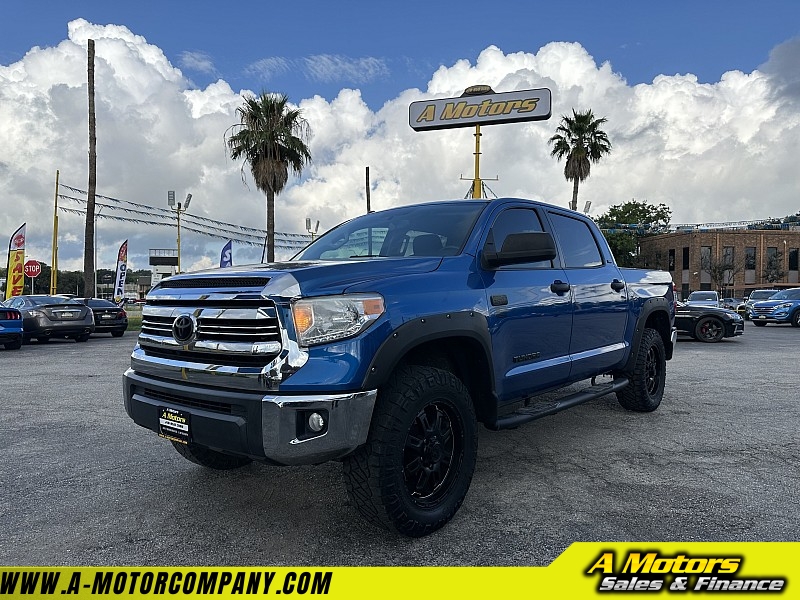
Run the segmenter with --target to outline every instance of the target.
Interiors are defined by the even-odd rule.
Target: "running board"
[[[492,425],[488,426],[489,429],[496,430],[515,428],[523,424],[537,419],[556,414],[561,411],[620,390],[626,387],[629,383],[629,378],[619,378],[612,382],[590,386],[579,391],[550,402],[536,406],[526,407],[506,416],[500,418]]]

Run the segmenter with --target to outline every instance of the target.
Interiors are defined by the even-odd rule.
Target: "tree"
[[[640,201],[633,200],[611,206],[607,212],[595,219],[602,231],[611,249],[617,263],[621,266],[640,266],[643,259],[640,255],[639,242],[642,237],[667,232],[671,218],[671,209],[663,203],[656,205],[649,204],[646,200]]]
[[[550,138],[549,142],[553,147],[551,153],[558,160],[566,158],[564,173],[566,179],[573,182],[573,194],[570,206],[571,210],[577,210],[577,202],[579,182],[586,180],[590,176],[591,163],[598,163],[601,157],[610,153],[612,146],[606,133],[599,127],[608,121],[605,117],[596,120],[591,109],[581,112],[576,112],[573,108],[573,117],[563,116],[554,136]]]
[[[768,283],[774,283],[779,281],[786,277],[786,272],[783,268],[784,258],[783,260],[784,253],[776,250],[775,252],[768,252],[767,259],[764,271],[762,275],[763,280]]]
[[[733,253],[733,247],[730,247],[730,253],[724,253],[719,259],[714,259],[710,255],[701,257],[701,270],[708,272],[710,276],[713,288],[718,292],[721,298],[726,296],[726,289],[734,286],[735,277],[739,273],[745,270],[747,261],[746,255],[737,259]]]
[[[307,121],[302,117],[300,109],[290,108],[287,95],[262,92],[259,96],[246,97],[242,106],[236,109],[241,121],[228,129],[226,142],[233,160],[243,158],[242,173],[243,182],[245,164],[249,164],[256,187],[266,195],[267,262],[274,262],[274,208],[275,196],[283,190],[288,180],[289,170],[299,177],[304,166],[312,160],[307,143],[309,132]]]

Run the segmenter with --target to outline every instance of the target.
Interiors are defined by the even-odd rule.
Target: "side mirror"
[[[483,256],[485,263],[492,269],[500,266],[552,260],[557,256],[554,240],[551,234],[547,232],[530,232],[524,233],[509,234],[505,239],[502,247],[498,252],[494,248],[494,243],[488,240],[484,247]]]

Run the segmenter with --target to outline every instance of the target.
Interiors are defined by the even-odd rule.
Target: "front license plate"
[[[158,435],[167,439],[185,444],[191,442],[191,433],[190,414],[185,412],[165,407],[158,407],[159,428]]]

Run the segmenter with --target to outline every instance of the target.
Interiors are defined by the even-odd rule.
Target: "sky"
[[[192,203],[181,236],[184,269],[215,267],[229,232],[235,232],[234,265],[259,261],[262,251],[251,243],[264,227],[264,200],[246,170],[227,156],[224,139],[244,95],[263,91],[284,93],[309,122],[312,162],[299,178],[292,178],[276,202],[276,229],[297,244],[308,217],[324,230],[365,211],[365,167],[369,166],[372,209],[465,196],[473,173],[473,129],[415,132],[408,126],[408,105],[417,100],[458,96],[468,85],[489,84],[498,92],[548,87],[553,94],[553,117],[548,121],[485,126],[481,142],[481,173],[493,193],[568,205],[573,188],[547,146],[562,114],[588,109],[608,120],[604,127],[614,147],[580,186],[579,206],[590,200],[594,216],[632,198],[670,206],[674,223],[724,222],[786,216],[800,211],[800,188],[796,166],[800,140],[800,4],[793,0],[755,3],[736,0],[659,3],[601,2],[542,3],[534,2],[314,2],[278,5],[262,2],[36,2],[5,4],[0,22],[0,263],[5,264],[5,239],[24,221],[28,228],[28,256],[50,263],[55,172],[60,171],[59,267],[81,270],[84,224],[79,212],[88,177],[86,40],[96,40],[98,194],[111,198],[97,219],[98,267],[113,268],[120,243],[128,238],[130,268],[146,268],[149,248],[175,248],[175,222],[165,203],[168,189],[180,199],[192,192]],[[283,247],[277,255],[286,259],[292,251]]]

